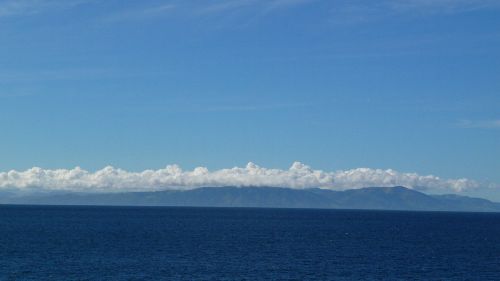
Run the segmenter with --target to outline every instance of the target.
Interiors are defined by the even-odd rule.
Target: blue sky
[[[263,166],[285,169],[296,160],[326,171],[367,167],[437,175],[444,178],[468,178],[483,182],[500,183],[500,2],[484,0],[393,0],[371,1],[244,0],[198,1],[1,0],[0,6],[0,121],[3,125],[0,141],[0,171],[23,170],[36,166],[48,169],[80,167],[94,170],[110,165],[133,171],[161,167],[174,163],[189,169],[200,166],[216,169],[245,165],[249,160]]]

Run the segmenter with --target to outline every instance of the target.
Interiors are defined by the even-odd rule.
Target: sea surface
[[[500,213],[460,213],[287,209],[149,207],[5,206],[0,206],[0,280],[500,280]]]

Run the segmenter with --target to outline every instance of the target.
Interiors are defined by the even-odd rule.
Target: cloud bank
[[[210,171],[204,167],[198,167],[191,171],[184,171],[177,165],[170,165],[158,170],[146,170],[139,172],[131,172],[109,166],[94,172],[90,172],[81,168],[48,170],[36,167],[23,171],[16,171],[0,172],[0,190],[23,191],[55,191],[100,192],[146,191],[165,190],[186,190],[200,187],[243,186],[256,186],[287,187],[297,189],[313,188],[317,187],[326,189],[339,190],[372,186],[393,186],[400,185],[416,189],[425,189],[437,191],[458,192],[479,187],[477,182],[465,178],[457,179],[442,179],[433,175],[421,175],[414,173],[402,173],[391,169],[385,170],[379,169],[361,168],[328,172],[315,169],[296,161],[288,170],[264,168],[250,162],[245,168],[239,167]]]

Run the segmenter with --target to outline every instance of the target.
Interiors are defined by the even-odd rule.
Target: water
[[[0,206],[0,280],[309,280],[500,280],[500,214],[358,211],[277,209],[205,208],[93,207],[5,206]]]

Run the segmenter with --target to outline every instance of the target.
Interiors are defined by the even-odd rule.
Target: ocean
[[[500,213],[468,213],[290,209],[153,207],[32,206],[5,206],[0,206],[0,280],[500,280]]]

